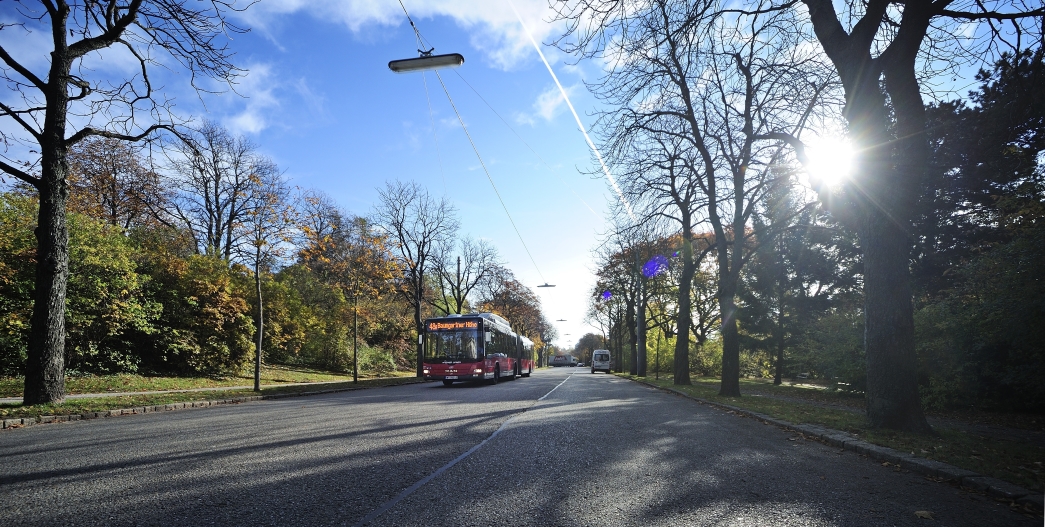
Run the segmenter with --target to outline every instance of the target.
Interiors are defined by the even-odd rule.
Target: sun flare
[[[847,141],[837,138],[821,138],[818,142],[811,144],[807,149],[808,163],[806,167],[811,182],[816,186],[823,184],[830,186],[838,186],[849,177],[852,168],[853,154],[852,148]]]

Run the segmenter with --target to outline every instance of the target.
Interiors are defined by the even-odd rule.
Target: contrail
[[[587,143],[596,156],[607,179],[618,195],[630,218],[636,222],[636,218],[629,203],[623,194],[615,179],[604,162],[602,157],[596,146],[591,139],[573,106],[567,94],[540,48],[534,39],[531,32],[528,28],[512,2],[508,0],[508,2],[532,44],[545,65],[550,74],[561,93]]]

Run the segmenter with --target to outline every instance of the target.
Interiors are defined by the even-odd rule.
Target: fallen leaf
[[[929,511],[915,511],[915,515],[919,518],[924,519],[934,520],[932,513]]]

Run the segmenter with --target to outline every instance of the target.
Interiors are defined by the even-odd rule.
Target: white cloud
[[[565,106],[565,100],[562,94],[557,87],[553,85],[538,95],[533,105],[534,114],[520,114],[516,116],[517,122],[524,124],[533,125],[537,123],[537,117],[549,122],[562,112]],[[576,91],[578,91],[577,86],[572,86],[564,88],[568,95],[573,97]]]
[[[510,69],[531,57],[531,44],[507,0],[502,1],[480,0],[412,0],[406,3],[412,18],[424,34],[425,19],[443,16],[452,18],[458,25],[469,32],[471,44],[499,68]],[[338,22],[356,33],[371,26],[395,26],[406,24],[406,18],[398,2],[387,0],[281,0],[272,2],[262,2],[253,6],[242,16],[248,25],[266,32],[279,25],[282,16],[300,12],[306,13],[319,20]],[[545,0],[511,0],[539,43],[551,36],[556,27],[544,21],[552,14]]]
[[[256,134],[267,128],[270,123],[267,117],[273,110],[279,106],[279,102],[274,93],[276,83],[270,66],[266,64],[255,64],[247,67],[248,74],[241,78],[235,91],[244,97],[245,107],[241,112],[226,119],[224,123],[233,132],[241,134],[247,133]]]

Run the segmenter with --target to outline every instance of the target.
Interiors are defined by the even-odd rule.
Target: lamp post
[[[357,322],[358,314],[358,291],[356,288],[353,295],[353,383],[358,383],[358,364],[357,341],[357,334],[358,326]]]

